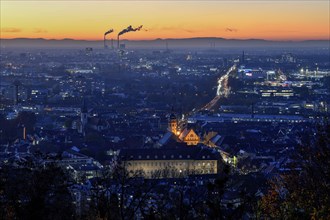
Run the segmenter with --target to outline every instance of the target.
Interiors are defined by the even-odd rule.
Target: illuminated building
[[[243,66],[239,69],[238,70],[238,77],[244,79],[258,79],[265,78],[265,74],[266,75],[264,71],[260,68],[256,69],[252,69],[244,68]]]
[[[119,157],[125,164],[129,172],[134,173],[141,170],[145,178],[164,178],[185,177],[189,175],[216,174],[218,173],[219,169],[220,154],[212,151],[213,150],[197,147],[193,148],[189,147],[182,147],[174,149],[124,149],[120,150]]]
[[[174,113],[172,113],[169,118],[169,121],[168,130],[177,137],[180,141],[184,142],[188,145],[196,145],[200,142],[200,138],[195,132],[193,129],[188,129],[186,128],[182,130],[179,129],[178,124],[178,120]]]
[[[193,129],[184,129],[179,136],[179,139],[186,143],[188,145],[197,145],[200,141],[200,137],[195,133]]]
[[[260,93],[262,97],[293,97],[295,95],[293,90],[291,89],[262,89],[258,92]]]

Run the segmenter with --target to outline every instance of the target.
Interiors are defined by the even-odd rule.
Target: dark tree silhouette
[[[70,193],[68,189],[69,185],[68,177],[64,173],[61,168],[54,165],[48,165],[45,167],[16,168],[11,166],[2,166],[0,177],[0,214],[0,218],[3,219],[73,219],[75,211],[73,207],[73,201]]]
[[[316,141],[302,147],[302,149],[297,158],[297,163],[292,167],[291,172],[279,176],[271,182],[269,192],[262,199],[261,206],[264,216],[272,218],[281,219],[330,219],[330,163],[329,159],[330,155],[330,126],[327,125],[319,129],[317,136]]]

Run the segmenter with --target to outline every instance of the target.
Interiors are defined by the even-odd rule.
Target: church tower
[[[168,129],[170,131],[176,135],[178,130],[178,121],[176,115],[175,116],[174,112],[172,108],[172,112],[169,118],[169,122]]]

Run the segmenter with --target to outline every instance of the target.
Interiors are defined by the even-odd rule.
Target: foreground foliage
[[[285,219],[330,219],[330,159],[330,126],[328,125],[323,128],[319,128],[318,137],[317,135],[316,141],[310,143],[306,146],[302,146],[302,150],[297,156],[297,162],[292,165],[291,171],[275,178],[270,184],[270,189],[267,195],[264,196],[261,202],[262,213],[268,218]]]

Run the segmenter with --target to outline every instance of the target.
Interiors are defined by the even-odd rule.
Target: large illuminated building
[[[147,178],[170,178],[185,177],[192,175],[217,174],[219,171],[219,164],[221,160],[220,154],[212,149],[204,146],[196,146],[201,142],[199,137],[193,129],[185,128],[184,123],[180,122],[174,112],[172,111],[168,119],[168,131],[159,142],[158,148],[138,149],[121,149],[116,154],[126,167],[131,174],[140,173]]]
[[[166,178],[185,177],[189,175],[216,174],[219,172],[219,167],[220,157],[219,153],[215,152],[211,149],[199,147],[179,147],[181,148],[169,149],[124,149],[120,150],[119,156],[124,163],[126,167],[131,174],[142,172],[143,176],[149,178]]]

